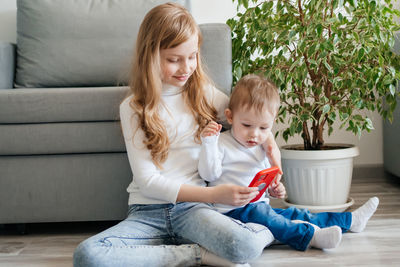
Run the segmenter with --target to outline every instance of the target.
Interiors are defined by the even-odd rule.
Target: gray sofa
[[[127,0],[92,1],[84,0],[75,1],[54,0],[17,0],[17,44],[0,42],[0,224],[16,223],[121,220],[126,216],[128,197],[126,189],[132,178],[118,119],[119,104],[128,93],[127,78],[134,44],[139,25],[146,12],[155,5],[168,1]],[[229,27],[224,24],[205,24],[200,26],[204,37],[202,48],[203,59],[216,85],[229,95],[231,87],[231,37]],[[188,6],[186,1],[173,1]]]

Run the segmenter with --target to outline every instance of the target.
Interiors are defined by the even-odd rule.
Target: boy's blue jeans
[[[246,262],[260,255],[265,247],[273,241],[272,233],[264,226],[250,223],[245,224],[226,216],[214,210],[208,204],[183,202],[175,204],[131,205],[128,216],[124,221],[82,242],[76,249],[74,255],[74,266],[94,266],[98,267],[105,266],[188,266],[199,265],[201,261],[199,245],[222,257],[234,262]]]
[[[351,226],[352,217],[350,212],[330,212],[312,213],[307,210],[290,207],[286,209],[275,209],[265,202],[256,202],[230,211],[224,214],[239,220],[245,223],[251,222],[261,224],[267,227],[271,231],[275,238],[283,243],[288,245],[295,249],[303,251],[306,250],[314,234],[314,229],[310,224],[304,223],[295,223],[291,220],[300,220],[308,222],[323,228],[335,225],[341,227],[343,232],[346,232]]]

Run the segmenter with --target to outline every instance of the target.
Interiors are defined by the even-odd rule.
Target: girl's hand
[[[277,166],[279,167],[279,171],[274,180],[274,183],[280,183],[282,176],[283,172],[282,171],[280,157],[280,151],[278,147],[273,145],[267,145],[267,146],[266,150],[264,147],[265,152],[266,151],[268,159],[269,159],[271,166]]]
[[[266,155],[272,167],[273,166],[278,166],[280,171],[278,171],[280,172],[276,175],[274,183],[279,183],[281,179],[283,172],[282,173],[281,158],[281,154],[278,146],[272,134],[272,132],[267,139],[265,143],[262,144],[264,151],[266,151]]]
[[[210,121],[207,126],[203,129],[201,133],[201,137],[204,137],[218,135],[222,128],[222,125],[217,123],[218,122]]]
[[[230,184],[223,184],[212,187],[213,191],[212,193],[213,197],[213,203],[215,203],[236,206],[242,206],[248,204],[251,200],[257,196],[259,191],[257,187],[249,187],[241,186]]]
[[[281,182],[278,182],[274,181],[269,187],[268,189],[269,195],[276,198],[280,198],[280,199],[284,198],[286,194],[286,190],[284,186]]]

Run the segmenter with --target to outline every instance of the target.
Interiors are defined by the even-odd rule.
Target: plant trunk
[[[321,148],[324,144],[323,136],[324,122],[320,123],[322,124],[315,124],[314,122],[311,128],[312,130],[312,136],[311,136],[308,128],[308,124],[305,122],[303,122],[303,132],[302,136],[304,144],[304,150],[320,150]]]
[[[304,143],[304,149],[306,150],[310,150],[312,149],[311,142],[311,137],[309,131],[307,122],[303,122],[303,132],[302,136]]]
[[[322,123],[318,125],[317,132],[317,141],[316,148],[319,149],[324,145],[323,135],[324,129],[324,120]]]

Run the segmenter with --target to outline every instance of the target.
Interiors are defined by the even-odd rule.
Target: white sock
[[[310,246],[315,248],[324,249],[334,248],[338,246],[341,240],[342,236],[342,231],[340,227],[336,226],[327,227],[322,229],[318,226],[309,222],[304,221],[300,220],[294,220],[291,222],[300,223],[305,223],[309,224],[314,227],[315,231],[311,241],[310,242]]]
[[[201,264],[204,265],[217,266],[236,267],[250,267],[250,265],[246,263],[244,264],[239,264],[231,262],[228,260],[219,256],[218,256],[207,250],[202,247],[200,247],[201,253]]]
[[[327,249],[334,248],[338,246],[341,240],[342,236],[342,231],[340,227],[336,226],[330,226],[332,227],[320,228],[315,228],[315,231],[313,236],[310,242],[310,246],[316,248],[323,249]]]
[[[351,232],[362,232],[366,226],[367,223],[376,210],[379,204],[379,199],[376,197],[372,197],[363,205],[353,212],[351,213],[352,215],[352,221],[350,229]]]

